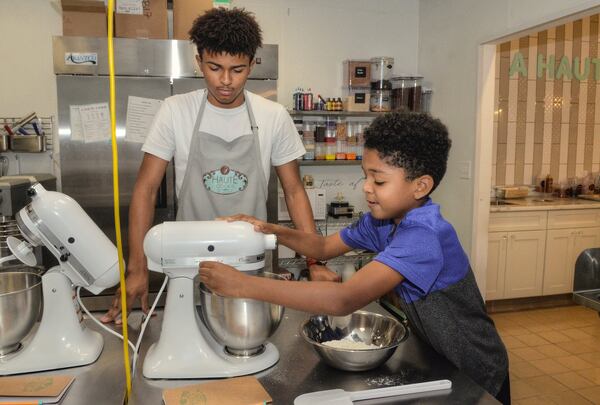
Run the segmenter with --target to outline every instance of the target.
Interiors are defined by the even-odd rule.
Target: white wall
[[[233,4],[254,12],[264,32],[264,43],[279,43],[280,61],[279,69],[280,75],[278,98],[283,105],[291,106],[291,93],[297,86],[308,87],[324,96],[342,96],[342,60],[352,58],[361,58],[386,55],[394,57],[395,61],[394,71],[398,73],[417,73],[419,6],[419,0],[233,0]]]
[[[343,59],[386,55],[395,57],[397,72],[417,72],[418,30],[418,0],[372,0],[368,2],[360,0],[233,0],[233,5],[246,8],[255,13],[263,31],[265,43],[279,44],[280,57],[278,98],[282,104],[290,106],[292,92],[296,86],[309,87],[325,97],[341,96],[342,64]],[[33,110],[42,115],[56,115],[57,108],[55,78],[53,73],[51,37],[63,34],[59,0],[26,0],[14,1],[0,0],[0,51],[10,62],[0,64],[0,116],[22,116]],[[52,171],[52,166],[48,155],[21,154],[21,171]],[[15,153],[7,153],[11,159],[10,173],[16,173]]]
[[[56,116],[57,112],[56,89],[53,71],[51,35],[60,35],[62,31],[62,23],[59,4],[45,0],[29,0],[11,1],[1,0],[0,8],[0,54],[6,56],[0,66],[0,117],[20,117],[34,111],[40,116]],[[50,153],[39,154],[13,153],[6,153],[10,160],[9,173],[15,174],[20,164],[21,172],[54,172]]]
[[[466,253],[470,253],[473,206],[473,179],[462,179],[459,174],[462,162],[473,162],[475,153],[476,107],[479,45],[496,38],[600,5],[600,1],[578,0],[563,1],[557,0],[421,0],[419,12],[419,70],[431,83],[434,90],[432,101],[432,114],[438,117],[448,126],[453,142],[447,173],[439,189],[435,191],[434,198],[442,204],[444,214],[456,228]]]

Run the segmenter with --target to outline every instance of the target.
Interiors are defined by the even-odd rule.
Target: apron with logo
[[[197,221],[204,220],[213,220],[217,217],[241,213],[254,216],[262,220],[266,220],[267,183],[261,161],[258,131],[248,96],[244,90],[244,95],[252,133],[242,135],[228,143],[221,138],[199,130],[208,95],[208,90],[204,96],[195,122],[186,170],[178,200],[177,220]]]

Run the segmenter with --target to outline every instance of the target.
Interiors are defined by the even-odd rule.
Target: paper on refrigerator
[[[70,105],[70,119],[71,141],[82,141],[84,140],[82,123],[78,105]]]
[[[120,14],[143,15],[143,0],[117,0],[116,5],[116,13]]]
[[[110,140],[111,136],[110,123],[110,116],[108,103],[98,103],[96,104],[80,105],[79,110],[84,139],[85,143],[104,141]]]
[[[126,141],[132,142],[143,143],[145,140],[155,116],[159,109],[163,101],[155,99],[145,98],[133,96],[129,96],[128,101],[126,123],[126,133],[125,137]]]

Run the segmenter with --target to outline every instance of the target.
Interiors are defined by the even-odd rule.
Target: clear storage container
[[[346,60],[343,62],[344,66],[344,81],[345,85],[355,87],[365,87],[370,86],[371,78],[371,62],[368,60]]]
[[[416,112],[420,112],[421,108],[422,88],[421,84],[422,80],[422,76],[399,76],[391,79],[392,85],[392,110],[397,111],[404,110]]]
[[[391,111],[391,90],[375,90],[371,92],[370,101],[370,111],[377,112],[387,112]]]
[[[371,59],[371,90],[391,90],[392,86],[391,81],[393,69],[394,59],[390,57],[377,57]]]
[[[344,90],[345,104],[345,108],[347,111],[360,112],[368,112],[370,105],[370,88],[366,87],[362,87],[358,88],[354,87],[349,87]]]

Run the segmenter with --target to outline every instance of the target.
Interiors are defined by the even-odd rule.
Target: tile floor
[[[551,404],[600,404],[600,318],[597,312],[580,306],[564,307],[493,314],[491,315],[509,352],[512,403],[518,405]]]

